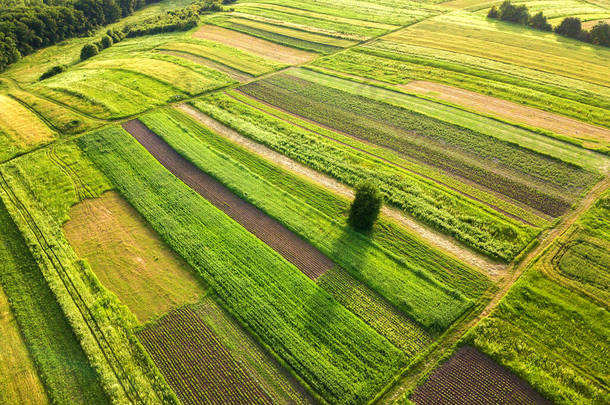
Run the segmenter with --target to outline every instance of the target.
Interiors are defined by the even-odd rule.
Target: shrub
[[[104,35],[101,39],[100,43],[101,45],[100,49],[104,49],[108,48],[113,45],[113,40],[110,36],[106,35]]]
[[[500,20],[512,22],[524,25],[528,22],[529,18],[528,8],[524,5],[515,6],[508,0],[506,0],[500,5],[499,10],[499,18]]]
[[[39,80],[43,80],[51,77],[65,71],[67,67],[64,65],[58,65],[49,69],[40,76]]]
[[[581,20],[576,17],[567,17],[555,28],[555,32],[560,35],[573,38],[577,38],[581,35],[582,29]]]
[[[594,44],[605,46],[610,46],[610,25],[605,22],[598,22],[590,31],[590,41]]]
[[[92,43],[88,44],[87,44],[82,48],[80,56],[81,60],[85,60],[88,59],[93,56],[97,55],[99,52],[99,50],[96,44]]]
[[[534,28],[545,31],[552,31],[552,26],[547,22],[547,18],[548,17],[544,16],[542,12],[539,12],[533,16],[529,17],[528,25]]]
[[[487,15],[488,18],[492,18],[496,19],[499,17],[499,13],[497,7],[494,5],[489,11]]]
[[[357,185],[355,198],[350,208],[348,223],[357,230],[369,230],[378,217],[383,200],[383,198],[376,183],[372,181],[368,180]]]

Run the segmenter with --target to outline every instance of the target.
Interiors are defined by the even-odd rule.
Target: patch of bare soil
[[[474,348],[467,346],[461,348],[446,362],[434,372],[424,384],[416,389],[411,397],[412,401],[419,405],[469,405],[492,404],[516,405],[537,404],[552,404],[532,388],[529,384]]]
[[[601,23],[605,22],[610,24],[610,18],[606,19],[600,19],[596,20],[586,21],[582,23],[582,29],[585,30],[589,30],[595,26],[598,23],[603,22]]]
[[[211,60],[185,52],[174,51],[168,50],[161,50],[158,52],[182,58],[190,60],[194,62],[211,68],[222,72],[226,74],[233,79],[240,82],[244,82],[249,80],[253,77],[248,74]]]
[[[123,124],[123,128],[129,132],[140,143],[165,167],[183,182],[233,219],[297,267],[310,278],[315,279],[334,266],[333,262],[313,246],[254,206],[240,198],[218,181],[199,169],[170,147],[167,143],[138,120],[132,120]]]
[[[217,42],[249,52],[254,53],[269,59],[282,63],[291,65],[304,63],[314,58],[316,54],[281,45],[242,33],[213,25],[204,25],[198,31],[193,34],[196,38],[200,38]]]
[[[425,81],[415,81],[398,86],[409,91],[422,94],[455,104],[467,107],[471,109],[535,127],[546,129],[556,133],[580,139],[606,142],[610,142],[610,130],[592,125],[573,119],[534,108],[525,106],[512,102],[485,95],[475,92],[437,83]]]
[[[348,199],[353,199],[354,194],[352,189],[332,178],[301,164],[246,137],[188,105],[182,104],[179,108],[213,131],[263,158],[273,162],[287,170],[316,183]],[[427,227],[404,215],[399,210],[385,205],[382,209],[383,215],[399,223],[426,241],[456,257],[470,265],[483,271],[490,276],[495,277],[502,275],[506,269],[507,265],[492,261],[458,244],[449,237]]]

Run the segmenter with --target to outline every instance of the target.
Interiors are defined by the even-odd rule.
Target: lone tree
[[[370,230],[373,224],[378,217],[383,200],[383,198],[376,184],[370,180],[366,180],[356,186],[356,191],[355,198],[351,206],[348,221],[350,225],[356,229],[363,231]]]
[[[573,38],[577,38],[581,33],[582,29],[581,20],[576,17],[566,17],[556,28],[555,26],[555,31],[557,34]]]
[[[83,60],[89,59],[89,58],[98,54],[99,52],[97,45],[93,44],[88,44],[82,47],[80,58]]]

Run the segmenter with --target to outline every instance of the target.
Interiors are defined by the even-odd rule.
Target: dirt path
[[[339,195],[351,200],[354,195],[352,189],[332,178],[320,173],[262,145],[246,137],[188,105],[182,104],[178,108],[218,134],[241,146],[263,158],[273,162],[289,171],[316,183]],[[399,223],[421,238],[444,251],[450,255],[484,272],[493,278],[497,278],[503,275],[508,265],[494,262],[460,245],[449,237],[431,229],[404,215],[397,209],[384,206],[381,214]]]
[[[251,204],[243,200],[218,181],[202,171],[179,154],[161,138],[149,129],[139,120],[131,120],[121,125],[127,131],[155,157],[158,161],[183,182],[233,219],[297,267],[310,278],[315,279],[336,265],[316,248]]]
[[[407,84],[397,86],[403,89],[435,98],[485,113],[493,114],[506,119],[553,131],[560,134],[579,139],[596,141],[600,141],[605,143],[610,142],[610,130],[589,124],[570,118],[551,113],[531,107],[524,106],[516,103],[447,85],[425,81],[413,81]]]
[[[606,179],[594,186],[587,196],[582,200],[577,208],[564,217],[560,224],[553,229],[545,231],[542,236],[539,245],[528,254],[520,263],[513,267],[509,277],[502,283],[498,292],[478,315],[458,327],[453,333],[448,336],[428,355],[426,359],[405,376],[377,402],[387,404],[392,403],[415,384],[421,376],[429,372],[435,367],[437,362],[467,331],[473,327],[482,319],[489,315],[523,273],[533,260],[551,245],[554,240],[566,232],[570,227],[597,199],[610,185],[610,179]]]

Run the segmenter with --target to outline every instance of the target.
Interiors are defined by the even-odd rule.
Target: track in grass
[[[123,128],[133,136],[161,163],[171,172],[201,195],[287,259],[309,277],[315,279],[334,266],[333,262],[318,250],[257,208],[241,199],[219,182],[199,169],[176,152],[163,140],[138,120],[133,120],[123,124]]]
[[[235,360],[227,349],[197,315],[187,306],[170,313],[154,325],[148,327],[139,333],[139,338],[184,405],[207,404],[272,404],[271,399],[252,378],[243,366]]]
[[[499,404],[509,405],[542,404],[551,404],[525,382],[472,347],[466,346],[459,349],[451,358],[433,373],[423,385],[417,388],[410,399],[418,405],[439,405],[443,404],[460,405]]]

